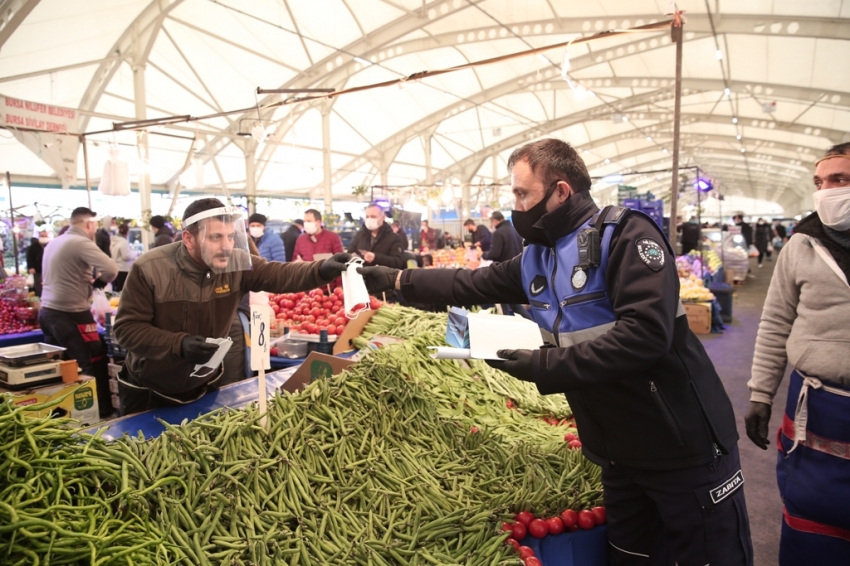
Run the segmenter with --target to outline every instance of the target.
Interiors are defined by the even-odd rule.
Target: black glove
[[[503,360],[487,360],[486,363],[492,367],[503,371],[522,381],[535,382],[534,376],[533,355],[533,350],[500,350],[496,353]]]
[[[768,439],[768,427],[771,414],[771,405],[765,403],[752,401],[749,409],[745,418],[745,422],[746,432],[751,441],[765,451],[770,443]]]
[[[181,354],[184,359],[195,364],[202,364],[208,362],[218,349],[218,344],[205,342],[206,338],[198,335],[189,335],[184,338],[181,347]]]
[[[396,281],[401,270],[397,269],[380,266],[372,266],[368,267],[361,267],[356,270],[362,275],[368,292],[373,295],[389,291],[394,290]]]
[[[346,269],[346,265],[354,256],[347,253],[341,252],[335,254],[323,262],[319,269],[319,275],[327,281],[331,281],[337,277],[339,277]]]

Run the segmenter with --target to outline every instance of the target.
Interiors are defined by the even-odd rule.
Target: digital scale
[[[0,385],[11,390],[29,389],[62,381],[60,358],[66,348],[40,343],[0,348]]]

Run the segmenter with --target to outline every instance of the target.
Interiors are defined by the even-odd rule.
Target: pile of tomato
[[[605,507],[600,506],[577,512],[571,509],[567,509],[557,516],[548,518],[538,518],[528,511],[523,511],[517,514],[513,523],[503,523],[502,530],[510,533],[510,537],[506,539],[506,544],[513,546],[526,566],[543,566],[532,547],[521,545],[521,541],[529,535],[537,539],[542,539],[548,535],[558,535],[565,532],[574,532],[580,529],[588,530],[607,522]]]
[[[341,335],[348,321],[344,313],[343,289],[340,286],[327,295],[321,288],[307,292],[289,293],[269,296],[269,304],[273,311],[277,320],[290,327],[291,332],[303,334],[318,334],[321,330],[326,329],[329,335]],[[376,309],[381,305],[375,297],[370,297],[370,309]]]

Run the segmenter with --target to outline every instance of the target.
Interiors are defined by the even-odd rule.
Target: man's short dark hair
[[[467,219],[464,223],[463,225],[465,226],[474,225],[476,224],[474,220],[470,219]]]
[[[209,210],[226,206],[218,199],[214,198],[203,198],[189,204],[185,210],[182,219],[182,223],[184,230],[187,230],[194,235],[197,235],[199,228],[199,223],[195,223],[191,226],[186,226],[186,220],[196,214]]]
[[[527,161],[532,172],[542,178],[545,188],[559,180],[567,181],[575,192],[589,191],[591,186],[591,180],[585,164],[573,147],[569,143],[553,138],[549,138],[527,144],[515,150],[508,159],[508,171],[512,171],[517,162]]]
[[[255,223],[259,223],[265,226],[268,220],[266,216],[262,214],[258,213],[253,213],[255,214],[250,215],[248,219],[248,224]]]
[[[86,207],[77,207],[72,211],[70,221],[71,219],[71,223],[75,223],[92,218],[97,216],[97,213]]]
[[[292,221],[292,224],[295,224],[303,228],[304,224],[303,220],[301,219],[296,219]]]
[[[837,144],[832,146],[826,151],[825,156],[838,155],[850,155],[850,142],[843,142],[845,143]]]
[[[130,226],[129,223],[125,222],[118,227],[118,233],[125,236],[129,233]]]
[[[305,215],[310,214],[314,220],[314,221],[322,223],[323,221],[322,215],[318,210],[314,209],[309,209],[305,211]]]
[[[422,220],[421,223],[426,225],[430,227],[429,222],[428,220]]]
[[[504,221],[505,219],[504,215],[499,211],[495,211],[491,214],[490,218],[491,220]]]
[[[160,229],[164,226],[166,221],[164,217],[160,215],[152,216],[149,222],[150,226]]]

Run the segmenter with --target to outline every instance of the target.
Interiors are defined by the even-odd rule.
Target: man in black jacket
[[[510,260],[522,253],[522,239],[515,229],[511,222],[505,220],[504,216],[500,211],[496,211],[491,214],[490,219],[493,230],[491,239],[490,250],[483,254],[481,258],[497,262],[502,262]]]
[[[149,224],[155,235],[154,242],[150,248],[154,248],[170,244],[174,239],[174,233],[166,223],[165,217],[159,215],[151,217]]]
[[[491,241],[492,235],[489,229],[482,224],[476,225],[475,221],[471,219],[467,219],[464,223],[464,226],[468,232],[472,235],[472,245],[480,248],[482,252],[488,252],[491,247]]]
[[[599,210],[590,196],[590,178],[582,160],[567,142],[547,138],[517,149],[508,161],[516,203],[511,220],[528,244],[521,257],[476,270],[393,270],[377,267],[360,269],[370,290],[398,288],[406,300],[458,304],[529,301],[546,345],[538,350],[502,350],[493,365],[522,380],[535,383],[541,394],[565,393],[575,416],[585,456],[601,466],[612,565],[752,565],[752,549],[737,446],[738,437],[731,403],[701,343],[691,331],[679,299],[679,282],[673,253],[662,232],[648,216],[618,206]]]
[[[304,226],[303,220],[299,219],[294,219],[286,231],[281,234],[285,250],[285,256],[286,262],[291,262],[293,258],[296,242],[298,238],[302,233]]]
[[[349,253],[356,254],[363,258],[367,266],[385,266],[395,268],[400,268],[404,265],[401,240],[385,221],[385,215],[381,207],[375,204],[370,204],[365,211],[364,226],[357,232],[348,249]]]

